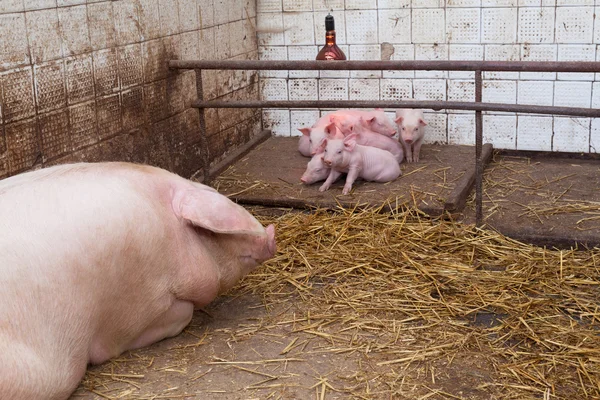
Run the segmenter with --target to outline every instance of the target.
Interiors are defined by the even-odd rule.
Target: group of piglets
[[[88,363],[99,364],[128,350],[139,348],[178,334],[188,325],[195,309],[206,305],[219,294],[233,287],[239,279],[263,262],[273,257],[276,251],[275,230],[271,224],[265,229],[250,213],[213,189],[158,168],[128,163],[81,163],[50,167],[0,180],[0,399],[67,399],[84,376]]]
[[[424,128],[427,124],[421,110],[411,109],[400,109],[396,111],[395,124],[387,117],[382,109],[368,110],[336,110],[320,118],[310,127],[298,128],[302,133],[297,150],[304,156],[312,158],[300,180],[306,185],[325,180],[318,190],[325,191],[343,174],[347,174],[346,180],[342,193],[346,196],[351,190],[356,178],[376,182],[389,182],[401,176],[400,165],[405,158],[409,162],[418,162],[420,150],[424,136]],[[398,132],[398,139],[393,138]]]

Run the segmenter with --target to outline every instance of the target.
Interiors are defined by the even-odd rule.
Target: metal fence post
[[[475,113],[475,120],[476,136],[475,141],[476,163],[476,199],[476,226],[479,227],[482,225],[482,178],[483,172],[482,149],[482,111],[478,109]],[[482,100],[482,70],[475,70],[475,102],[480,103]]]
[[[205,117],[205,108],[198,108],[199,116],[200,146],[202,154],[201,156],[203,172],[203,184],[208,185],[210,184],[210,160],[208,143],[206,130]],[[197,98],[198,100],[203,101],[204,99],[203,92],[202,69],[195,69],[196,80]]]

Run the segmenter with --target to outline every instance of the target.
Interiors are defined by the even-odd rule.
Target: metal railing
[[[173,69],[194,69],[196,73],[197,94],[199,100],[193,103],[193,107],[199,108],[200,114],[200,131],[205,183],[209,180],[209,160],[204,115],[205,108],[388,108],[415,108],[439,110],[446,109],[475,111],[475,123],[476,175],[475,180],[476,222],[477,226],[482,226],[482,180],[483,176],[482,143],[483,126],[482,111],[493,111],[561,115],[585,117],[600,117],[600,108],[583,108],[494,103],[482,103],[482,72],[498,71],[509,72],[600,72],[600,62],[533,62],[511,61],[322,61],[234,60],[209,61],[199,60],[170,60],[169,67]],[[393,71],[402,70],[474,71],[475,89],[475,102],[401,100],[379,101],[356,101],[348,100],[326,101],[319,100],[311,101],[243,101],[203,100],[203,85],[201,72],[203,69],[216,70],[385,70]]]

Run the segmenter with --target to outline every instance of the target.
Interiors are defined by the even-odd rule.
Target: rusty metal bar
[[[199,143],[201,148],[202,154],[203,182],[206,186],[210,184],[210,164],[209,149],[206,130],[205,117],[205,108],[199,106],[199,123],[200,139]],[[197,98],[200,99],[204,99],[203,92],[202,69],[195,69]]]
[[[475,183],[476,221],[476,226],[481,227],[483,218],[482,213],[482,186],[483,164],[482,156],[483,134],[483,129],[482,114],[481,110],[476,110],[475,117],[475,121],[476,135],[475,139],[476,165]],[[475,71],[475,102],[482,102],[482,71]]]
[[[278,60],[169,60],[169,67],[175,69],[204,69],[243,70],[436,70],[459,71],[507,71],[530,72],[600,72],[600,62],[560,61],[555,62],[545,61],[472,61],[451,60],[421,61],[404,61],[396,60],[384,61],[378,60],[356,61],[337,61],[333,63],[328,61]]]
[[[511,112],[545,114],[565,115],[585,117],[600,117],[600,109],[590,108],[563,107],[492,103],[460,102],[405,100],[351,100],[289,101],[285,100],[267,101],[254,100],[244,101],[232,101],[214,100],[212,101],[197,101],[192,103],[192,107],[203,108],[338,108],[342,107],[349,108],[417,108],[438,110],[443,109]]]

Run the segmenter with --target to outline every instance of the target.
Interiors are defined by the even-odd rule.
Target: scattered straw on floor
[[[279,217],[259,217],[261,222],[277,224],[278,255],[243,280],[229,295],[245,298],[259,296],[266,310],[260,318],[222,329],[203,331],[201,327],[187,329],[192,344],[169,349],[169,363],[141,357],[137,367],[122,372],[116,363],[89,372],[84,385],[107,398],[207,398],[236,399],[240,398],[389,399],[569,399],[600,398],[600,309],[600,251],[553,251],[522,244],[495,233],[447,221],[432,221],[411,210],[383,213],[372,210],[342,210],[335,212],[287,213]],[[153,373],[165,381],[176,375],[185,381],[185,391],[163,388],[153,393],[144,390],[144,375]],[[225,342],[236,351],[214,355],[208,347]],[[248,350],[259,338],[269,343],[266,349]],[[216,376],[230,376],[229,385],[216,386]]]

